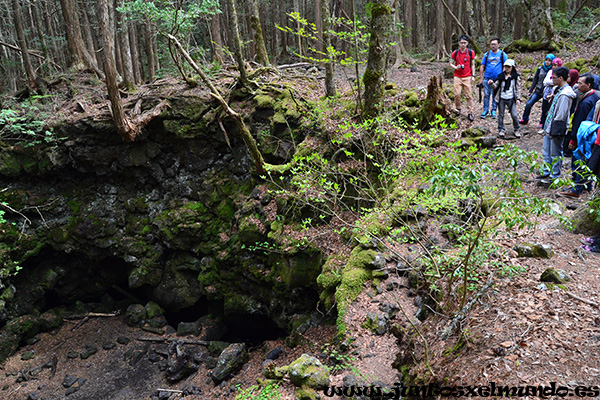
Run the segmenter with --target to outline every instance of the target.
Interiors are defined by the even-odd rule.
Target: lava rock
[[[115,348],[116,346],[117,345],[113,342],[105,342],[102,344],[102,348],[105,350],[111,350]]]
[[[80,388],[78,387],[71,387],[65,391],[65,395],[68,396],[80,390]]]
[[[389,303],[383,303],[379,305],[379,310],[385,313],[389,316],[390,319],[393,319],[396,315],[397,313],[400,309],[397,305]]]
[[[324,389],[330,385],[329,371],[318,359],[307,354],[303,354],[302,356],[290,364],[288,370],[290,379],[293,384],[298,387],[306,386],[315,389]]]
[[[116,342],[123,345],[127,345],[130,341],[130,339],[126,337],[124,337],[120,336],[122,337],[117,337]]]
[[[563,284],[567,282],[571,281],[571,278],[566,271],[558,269],[551,268],[547,268],[542,274],[540,280],[542,282],[547,282],[559,284]]]
[[[275,360],[281,355],[282,351],[281,347],[276,347],[267,354],[266,359],[269,360]]]
[[[389,325],[389,318],[388,314],[384,313],[367,313],[366,320],[360,325],[364,328],[369,330],[378,335],[382,335],[386,333],[388,329]]]
[[[217,361],[217,365],[210,375],[215,384],[219,384],[226,379],[232,374],[241,368],[249,359],[245,343],[235,343],[230,345],[222,352]]]
[[[127,308],[125,317],[128,325],[133,326],[137,326],[141,325],[144,320],[148,317],[146,308],[140,304],[132,304]]]
[[[62,384],[64,388],[69,388],[75,384],[78,380],[78,378],[74,376],[70,375],[66,375],[64,379]]]
[[[79,355],[82,360],[84,360],[88,358],[97,353],[98,349],[98,348],[92,345],[89,344],[88,343],[80,353]]]
[[[181,322],[178,324],[177,331],[177,336],[187,336],[192,335],[196,336],[200,334],[201,329],[200,325],[198,321],[194,321],[196,322]]]
[[[544,258],[548,259],[552,257],[554,253],[551,246],[547,244],[538,244],[526,243],[522,243],[515,246],[514,249],[518,254],[519,257],[527,257]]]

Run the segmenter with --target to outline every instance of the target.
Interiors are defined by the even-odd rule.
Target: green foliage
[[[274,381],[267,381],[260,385],[255,385],[245,389],[242,389],[238,387],[238,391],[235,396],[235,400],[279,400],[284,399],[278,389],[280,385]]]
[[[14,109],[0,109],[0,140],[13,145],[18,144],[27,147],[43,144],[56,144],[61,140],[51,128],[47,128],[44,120],[49,116],[46,113],[39,109],[35,102],[40,96],[34,96],[30,99],[15,106]]]
[[[584,9],[580,11],[575,19],[571,19],[576,9],[575,8],[567,10],[553,9],[552,15],[552,19],[555,30],[562,37],[571,38],[575,40],[585,40],[594,26],[600,19],[600,8],[594,8],[584,7]],[[600,37],[600,32],[596,29],[590,38],[593,40]]]

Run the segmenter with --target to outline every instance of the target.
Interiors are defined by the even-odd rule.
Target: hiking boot
[[[528,121],[526,121],[522,119],[519,121],[519,124],[524,126],[528,125]]]
[[[473,120],[474,122],[474,118],[473,114],[468,114],[468,120],[472,122]]]
[[[505,137],[505,131],[503,130],[499,130],[498,133],[498,137],[503,138]]]
[[[488,115],[488,111],[486,110],[482,112],[480,116],[481,119],[485,119]]]
[[[595,235],[597,236],[589,237],[585,237],[581,239],[581,241],[583,244],[590,245],[600,244],[600,235]]]
[[[596,253],[600,253],[600,246],[596,245],[582,245],[581,247],[584,251]]]
[[[579,198],[580,196],[579,194],[572,190],[568,190],[570,191],[560,192],[557,194],[564,197],[576,198]]]
[[[497,118],[496,111],[497,110],[492,110],[491,113],[491,117],[492,119],[496,119]]]
[[[517,138],[521,138],[522,136],[521,132],[519,130],[515,130],[514,132],[514,136]]]

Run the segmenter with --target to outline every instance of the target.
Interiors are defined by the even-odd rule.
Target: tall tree
[[[242,44],[239,32],[239,25],[238,21],[236,8],[234,0],[227,0],[230,16],[230,26],[232,37],[232,45],[234,53],[235,58],[237,63],[240,74],[240,82],[242,86],[248,86],[248,79],[243,55],[242,54]]]
[[[322,18],[322,26],[323,46],[329,60],[329,61],[325,63],[325,81],[326,97],[334,97],[336,90],[334,80],[334,65],[331,60],[333,55],[329,54],[329,50],[331,49],[331,36],[330,32],[331,26],[331,17],[329,5],[329,0],[321,0],[321,12],[319,13]]]
[[[78,70],[82,69],[86,66],[94,71],[104,80],[104,74],[100,70],[90,54],[85,47],[82,36],[77,9],[77,4],[75,0],[60,0],[62,12],[65,24],[67,40],[69,49],[69,53],[71,57],[71,67]]]
[[[133,70],[133,64],[131,52],[131,48],[129,38],[129,28],[126,20],[121,12],[117,11],[116,20],[119,28],[117,31],[116,35],[119,41],[122,66],[123,79],[121,85],[128,90],[132,90],[135,86],[135,78]],[[117,6],[120,7],[123,5],[123,0],[117,0]]]
[[[250,18],[251,26],[254,33],[254,37],[255,49],[258,63],[264,65],[268,65],[270,64],[266,48],[265,41],[261,24],[260,14],[257,0],[250,0],[251,13]]]
[[[112,47],[113,45],[109,27],[108,7],[107,0],[98,0],[97,9],[98,7],[98,16],[100,32],[103,46],[102,53],[104,61],[104,68],[106,76],[106,83],[111,105],[112,114],[116,125],[118,134],[124,139],[128,141],[132,141],[136,138],[133,126],[125,114],[120,96],[117,79],[116,68]]]
[[[13,16],[17,35],[17,39],[21,53],[27,79],[27,84],[29,88],[34,89],[36,88],[36,79],[35,74],[29,53],[26,39],[24,29],[23,17],[19,0],[12,0]]]
[[[365,85],[365,92],[364,96],[365,102],[363,114],[367,119],[375,116],[381,112],[383,108],[383,103],[385,82],[387,45],[387,37],[389,32],[389,28],[391,9],[386,0],[375,0],[371,2],[370,11],[371,16],[370,25],[370,36],[367,66],[363,76],[363,80]]]
[[[153,43],[154,39],[152,32],[152,28],[149,20],[147,18],[144,24],[144,38],[145,50],[148,66],[148,77],[150,81],[153,79],[156,71],[155,62],[155,55]]]
[[[215,60],[220,64],[224,64],[223,45],[223,40],[221,34],[221,28],[220,17],[221,19],[220,12],[212,15],[210,26],[213,54],[213,59]]]

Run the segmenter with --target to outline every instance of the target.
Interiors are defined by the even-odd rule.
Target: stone
[[[145,319],[147,319],[147,313],[146,309],[143,305],[139,304],[132,304],[127,308],[125,317],[126,321],[129,326],[140,326]]]
[[[401,309],[395,304],[387,303],[381,303],[379,306],[379,310],[385,313],[389,316],[390,319],[392,319],[396,316],[397,312]]]
[[[98,349],[98,348],[92,345],[89,344],[88,343],[80,353],[79,355],[81,359],[86,359],[97,353]]]
[[[291,382],[298,387],[306,386],[317,390],[324,389],[329,386],[330,382],[329,374],[328,370],[317,358],[304,353],[302,356],[290,364],[288,372]]]
[[[382,254],[378,253],[374,258],[373,261],[370,262],[367,267],[373,269],[380,269],[385,268],[387,264],[386,259]]]
[[[187,336],[192,335],[196,336],[200,334],[201,329],[200,325],[198,321],[193,321],[195,322],[181,322],[178,324],[177,331],[177,336]]]
[[[313,388],[307,387],[302,387],[298,389],[297,388],[295,395],[295,399],[298,400],[316,400],[321,399],[321,398],[317,392]]]
[[[78,352],[74,350],[69,350],[67,354],[67,358],[72,359],[78,358],[79,357],[79,353]]]
[[[80,388],[75,386],[70,388],[65,391],[65,395],[68,396],[78,391],[79,391]]]
[[[34,392],[28,394],[27,400],[38,400],[40,399],[40,395]]]
[[[62,384],[64,388],[69,388],[75,384],[78,380],[78,378],[72,375],[66,375],[64,379]]]
[[[117,337],[116,342],[123,345],[127,345],[130,341],[130,339],[126,337],[120,336],[121,337]]]
[[[113,342],[105,342],[102,344],[102,348],[105,350],[111,350],[115,348],[116,346],[117,345]]]
[[[21,356],[21,360],[25,361],[33,359],[35,357],[35,353],[32,351],[24,351]]]
[[[566,271],[558,269],[551,268],[547,268],[542,274],[540,278],[540,282],[546,282],[559,284],[563,284],[571,281],[571,278]]]
[[[211,356],[216,357],[218,357],[230,344],[231,343],[220,341],[210,341],[209,343],[208,350]]]
[[[161,316],[163,315],[164,311],[157,303],[150,301],[145,305],[145,309],[147,314],[147,319],[152,319],[156,317]]]
[[[281,355],[282,351],[281,347],[276,347],[267,354],[266,359],[269,360],[275,360]]]
[[[241,368],[249,359],[245,343],[234,343],[225,348],[217,360],[217,364],[213,371],[209,374],[215,384],[219,384]]]
[[[389,325],[389,318],[388,314],[384,313],[372,313],[367,313],[365,321],[361,325],[362,327],[369,330],[378,335],[382,335],[386,333],[388,329]]]
[[[512,248],[516,251],[519,257],[523,257],[544,258],[548,259],[553,257],[554,253],[551,246],[547,244],[522,243],[517,245]]]

